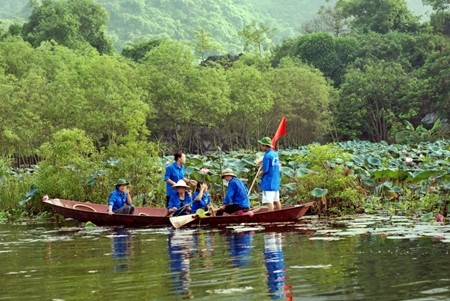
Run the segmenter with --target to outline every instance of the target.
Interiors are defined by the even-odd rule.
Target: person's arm
[[[129,205],[133,204],[132,203],[132,199],[128,188],[126,188],[124,192],[126,193],[126,203]]]
[[[204,192],[205,191],[207,187],[206,183],[203,183],[200,188],[198,195],[195,197],[194,201],[199,201],[203,198]]]
[[[261,163],[261,168],[259,172],[259,176],[261,176],[261,177],[268,172],[269,168],[270,161],[270,157],[266,155],[263,158],[262,165]]]
[[[197,181],[195,180],[190,179],[186,178],[183,178],[184,181],[189,185],[195,186],[197,185]]]
[[[175,184],[176,184],[172,179],[171,181],[172,173],[172,167],[170,164],[166,169],[164,177],[165,182],[173,186]]]
[[[221,207],[222,209],[226,207],[225,206],[230,204],[232,203],[235,192],[235,184],[233,180],[231,180],[228,184],[227,190],[223,201],[223,205]]]
[[[109,197],[108,204],[108,214],[111,215],[113,214],[113,211],[112,211],[114,203],[115,203],[114,195],[112,192]]]

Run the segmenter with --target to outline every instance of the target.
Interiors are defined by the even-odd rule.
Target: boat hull
[[[96,204],[60,199],[50,199],[43,202],[50,206],[57,213],[69,218],[82,222],[91,222],[99,226],[114,226],[137,227],[159,227],[172,226],[167,212],[166,208],[136,207],[133,215],[116,214],[110,215],[107,213],[108,205]],[[256,212],[252,215],[228,215],[195,219],[185,226],[206,226],[217,227],[243,223],[260,224],[289,223],[295,222],[307,212],[313,203],[304,203],[306,204],[283,206],[282,210],[268,211],[264,207],[254,211]]]

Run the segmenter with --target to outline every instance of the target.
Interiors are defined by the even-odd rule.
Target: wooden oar
[[[255,183],[257,178],[262,166],[259,166],[258,170],[249,189],[248,192],[248,196],[249,196],[253,187]]]
[[[188,215],[184,215],[172,217],[170,217],[170,221],[173,226],[178,229],[179,228],[189,223],[198,218],[204,218],[208,217],[203,209],[198,209],[195,214]]]

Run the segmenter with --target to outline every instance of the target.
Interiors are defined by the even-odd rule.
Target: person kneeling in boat
[[[132,200],[130,195],[128,189],[129,182],[124,179],[118,179],[115,185],[115,190],[111,193],[109,197],[108,208],[108,214],[112,215],[113,213],[122,214],[133,214],[135,209],[132,204]]]
[[[230,214],[241,211],[244,212],[248,211],[250,206],[250,202],[248,196],[248,190],[244,183],[239,179],[236,176],[231,169],[225,169],[222,174],[222,179],[224,179],[228,182],[228,186],[223,202],[223,204],[220,208],[216,213],[217,216],[221,216],[224,212]]]
[[[211,198],[208,192],[208,187],[206,183],[201,181],[199,181],[196,186],[196,190],[193,195],[192,198],[193,200],[191,210],[192,213],[196,213],[198,209],[202,209],[207,212],[211,203]]]
[[[189,187],[184,180],[180,180],[172,186],[172,189],[176,189],[178,191],[170,197],[168,205],[168,214],[174,216],[185,215],[191,212],[190,206],[192,199],[188,191]]]

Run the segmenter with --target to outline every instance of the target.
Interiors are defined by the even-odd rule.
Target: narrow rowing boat
[[[107,212],[107,205],[61,199],[48,199],[43,202],[47,204],[56,212],[67,218],[71,218],[81,222],[91,222],[99,226],[114,226],[137,227],[160,227],[171,226],[170,218],[167,214],[167,208],[145,207],[136,207],[133,215],[116,214],[110,215]],[[196,226],[200,225],[216,227],[242,223],[263,224],[286,223],[291,223],[295,222],[307,212],[313,203],[309,202],[304,204],[283,206],[282,210],[269,211],[265,208],[258,208],[258,210],[254,210],[254,214],[228,215],[202,218],[193,220],[186,226]]]

